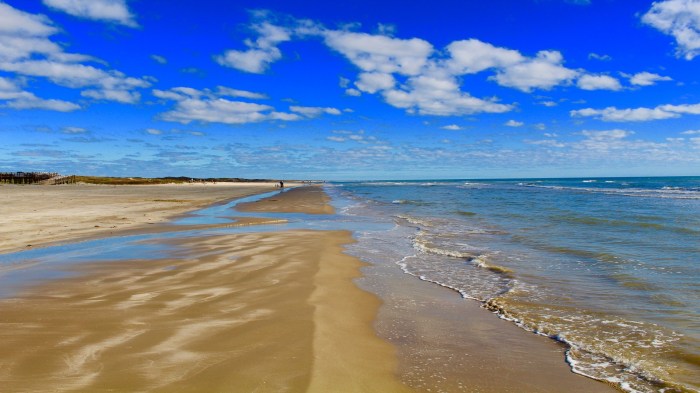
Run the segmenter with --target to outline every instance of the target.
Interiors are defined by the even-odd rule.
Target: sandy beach
[[[83,391],[220,392],[375,392],[431,391],[502,392],[615,391],[606,385],[571,373],[563,358],[563,346],[521,330],[450,291],[387,268],[369,266],[343,252],[343,246],[354,242],[349,231],[282,230],[270,232],[208,235],[172,239],[154,238],[142,242],[165,249],[158,258],[122,258],[117,254],[107,261],[81,263],[70,267],[71,276],[32,285],[0,301],[0,386],[7,392]],[[314,215],[334,212],[321,187],[301,187],[241,207],[248,212],[302,212]],[[115,212],[128,204],[120,199],[141,189],[107,190],[85,186],[73,191],[61,188],[57,191],[26,187],[13,196],[28,199],[33,192],[52,192],[79,207],[75,194],[87,199],[93,189],[96,200],[92,219],[123,215]],[[210,203],[267,190],[263,185],[250,188],[172,188],[167,198],[192,200],[191,205]],[[184,213],[185,205],[155,214],[156,205],[128,213],[160,220]],[[84,231],[71,231],[79,237],[50,237],[50,242],[74,240],[95,234],[88,232],[90,222],[85,214]],[[148,190],[141,200],[161,199],[162,191]],[[23,233],[36,234],[39,229],[26,222]],[[51,220],[67,220],[55,209]],[[41,205],[24,202],[26,207],[42,210]],[[28,237],[4,247],[10,251]]]
[[[151,225],[163,223],[173,217],[198,208],[262,192],[274,190],[277,183],[218,183],[200,184],[189,184],[112,186],[85,184],[80,185],[48,186],[28,185],[24,186],[0,185],[0,215],[3,223],[0,227],[0,253],[12,252],[64,242],[119,234],[126,230],[146,229]]]
[[[360,260],[342,254],[342,245],[352,241],[349,232],[287,231],[271,233],[213,236],[176,241],[176,251],[161,259],[85,263],[71,268],[76,277],[51,281],[28,288],[13,298],[0,300],[0,383],[4,391],[21,392],[64,391],[316,391],[407,391],[394,375],[397,364],[393,346],[377,337],[371,325],[380,303],[376,297],[356,287],[351,280],[359,276]],[[319,189],[309,189],[310,200],[318,197]],[[286,193],[292,202],[301,194],[291,191]],[[330,207],[320,207],[319,211],[328,211]]]

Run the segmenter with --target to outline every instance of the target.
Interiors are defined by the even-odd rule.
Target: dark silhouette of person
[[[279,182],[279,187],[282,188],[284,188],[284,182],[282,181]]]

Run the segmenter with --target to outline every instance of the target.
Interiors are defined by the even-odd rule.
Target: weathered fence
[[[71,175],[67,176],[56,173],[44,172],[0,172],[0,183],[19,184],[34,184],[38,183],[47,184],[66,184],[75,182],[75,176]]]

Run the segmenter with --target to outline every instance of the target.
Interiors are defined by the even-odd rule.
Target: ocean
[[[700,391],[700,177],[655,177],[651,178],[617,178],[340,182],[327,185],[326,190],[337,201],[342,201],[340,214],[349,218],[387,224],[356,232],[357,243],[349,247],[349,252],[373,264],[390,261],[407,274],[451,289],[468,301],[480,302],[485,308],[528,331],[557,340],[567,345],[566,358],[573,372],[607,382],[629,392]]]

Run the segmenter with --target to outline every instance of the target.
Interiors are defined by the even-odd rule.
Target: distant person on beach
[[[279,182],[279,187],[282,188],[284,188],[284,182],[282,181]]]

